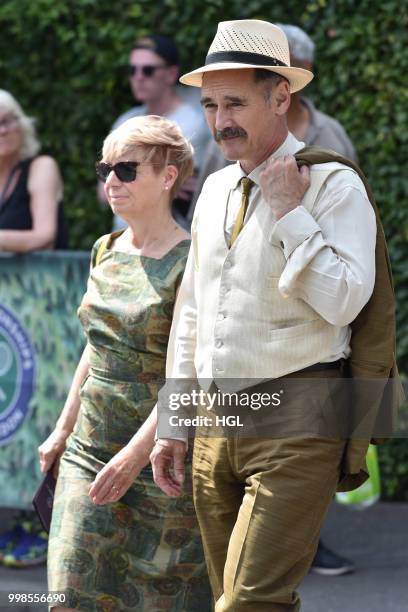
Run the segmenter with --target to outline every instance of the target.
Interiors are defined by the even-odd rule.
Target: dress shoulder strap
[[[98,247],[95,258],[94,264],[95,266],[99,264],[105,251],[107,250],[113,241],[115,239],[121,235],[126,230],[122,229],[111,233],[105,236]]]

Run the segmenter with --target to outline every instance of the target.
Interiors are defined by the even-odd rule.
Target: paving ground
[[[382,503],[362,512],[351,511],[334,504],[331,510],[323,531],[324,541],[340,553],[354,561],[357,569],[355,573],[335,578],[330,578],[309,574],[300,590],[303,600],[302,612],[408,612],[408,504],[388,504]]]
[[[323,531],[325,543],[344,555],[354,560],[358,570],[353,574],[334,578],[309,574],[300,590],[303,599],[302,612],[408,612],[408,504],[391,504],[381,503],[363,512],[354,512],[334,504],[331,509]],[[7,592],[44,592],[46,588],[46,576],[45,567],[40,567],[21,570],[13,570],[0,566],[0,612],[45,612],[46,606],[29,606],[4,605]],[[4,510],[0,515],[0,529],[4,526],[8,517]]]

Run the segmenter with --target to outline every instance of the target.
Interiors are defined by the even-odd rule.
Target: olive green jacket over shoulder
[[[391,436],[396,427],[398,409],[405,399],[396,364],[396,339],[395,300],[391,265],[379,212],[366,177],[355,163],[330,150],[313,147],[306,147],[295,154],[298,166],[337,162],[348,166],[357,172],[363,182],[376,216],[377,228],[375,260],[376,268],[376,277],[374,289],[370,299],[351,325],[351,356],[349,360],[349,372],[352,379],[352,393],[350,399],[350,412],[352,425],[343,463],[343,471],[338,490],[344,491],[353,489],[361,485],[368,478],[365,457],[369,442],[379,444]]]

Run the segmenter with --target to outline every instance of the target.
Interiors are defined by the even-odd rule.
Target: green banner
[[[84,345],[84,337],[76,312],[85,290],[89,267],[89,252],[40,252],[21,256],[4,254],[0,255],[0,507],[23,508],[32,508],[31,501],[41,479],[39,467],[37,447],[50,433],[62,408],[77,364]]]

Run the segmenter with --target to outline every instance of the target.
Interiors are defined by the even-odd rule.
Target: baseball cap
[[[158,55],[169,65],[174,65],[179,66],[179,55],[178,50],[174,42],[169,38],[163,35],[154,34],[151,34],[138,38],[133,45],[133,49],[147,49],[152,51]]]

